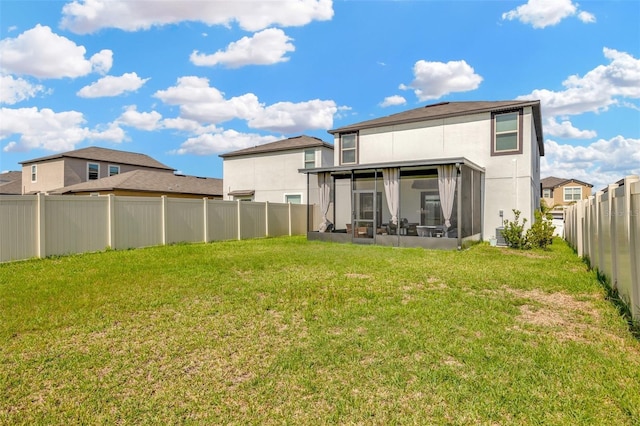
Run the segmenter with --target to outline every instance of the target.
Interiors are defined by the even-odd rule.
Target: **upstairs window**
[[[302,202],[302,195],[300,194],[285,194],[285,203],[297,204],[301,204]]]
[[[564,190],[564,201],[567,202],[577,201],[581,199],[582,199],[582,188],[580,187],[565,187]]]
[[[120,166],[114,165],[109,165],[109,176],[112,176],[120,174]]]
[[[551,189],[543,189],[542,196],[544,198],[552,198],[552,193]]]
[[[349,133],[341,135],[341,153],[340,164],[353,164],[357,162],[357,133]]]
[[[37,180],[37,165],[32,165],[31,168],[31,182],[36,182]]]
[[[99,164],[95,163],[87,163],[87,179],[90,180],[95,180],[99,179],[99,171],[100,167]]]
[[[507,154],[522,153],[521,115],[517,110],[513,112],[494,114],[492,122],[493,131],[492,154],[495,155]]]
[[[309,150],[305,150],[304,153],[304,168],[307,169],[314,168],[315,166],[315,150],[311,149]]]

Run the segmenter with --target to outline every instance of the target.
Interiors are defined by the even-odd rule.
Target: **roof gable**
[[[543,178],[540,182],[543,189],[553,189],[567,184],[572,182],[583,186],[589,187],[593,187],[593,185],[585,182],[580,181],[576,179],[568,178],[570,179],[564,178],[560,178],[551,176],[549,177]]]
[[[219,155],[222,158],[250,155],[264,153],[284,151],[316,147],[323,147],[334,150],[332,145],[318,138],[304,135],[302,135],[273,142],[239,150]]]

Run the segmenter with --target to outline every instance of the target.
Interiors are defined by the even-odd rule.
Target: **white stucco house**
[[[512,209],[521,210],[521,217],[532,223],[540,201],[540,158],[544,153],[540,101],[478,101],[474,102],[444,102],[346,126],[328,131],[334,136],[334,165],[299,170],[302,173],[319,176],[319,210],[325,213],[321,219],[312,221],[307,235],[309,239],[455,249],[477,240],[488,240],[498,234],[504,219],[513,219]],[[333,222],[329,232],[317,232],[325,229],[328,222]]]
[[[219,155],[223,160],[223,199],[228,200],[241,200],[263,202],[302,204],[317,204],[317,176],[299,173],[298,169],[311,169],[329,167],[333,165],[334,156],[333,145],[314,137],[302,135]]]

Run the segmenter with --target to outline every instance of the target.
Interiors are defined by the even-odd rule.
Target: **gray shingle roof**
[[[123,164],[174,171],[174,169],[159,162],[146,154],[115,150],[98,147],[89,147],[80,149],[56,154],[25,161],[20,163],[23,165],[66,157],[71,158],[77,158],[98,161],[108,162],[118,164]]]
[[[560,178],[551,176],[542,179],[540,181],[543,189],[552,189],[563,185],[567,183],[574,182],[578,184],[585,185],[583,186],[594,187],[591,184],[574,179]]]
[[[537,100],[520,101],[516,100],[510,100],[506,101],[477,101],[455,102],[444,102],[421,107],[379,118],[365,121],[334,129],[327,131],[331,134],[353,132],[364,129],[393,125],[432,120],[488,112],[496,112],[530,106],[533,108],[534,116],[534,123],[538,140],[537,141],[542,155],[544,155],[543,134],[541,119],[540,102]]]
[[[81,183],[50,191],[51,194],[65,194],[81,192],[124,190],[151,192],[174,193],[189,194],[207,196],[223,196],[223,190],[222,179],[212,178],[202,178],[193,176],[177,175],[166,172],[143,170],[132,171],[96,180]]]
[[[334,146],[318,138],[304,135],[302,135],[256,146],[235,151],[219,155],[219,157],[224,158],[239,156],[250,155],[255,154],[290,150],[323,146],[327,148],[333,149]]]
[[[10,172],[0,173],[0,195],[22,195],[22,171],[8,171]]]

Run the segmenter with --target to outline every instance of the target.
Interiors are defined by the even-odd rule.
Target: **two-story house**
[[[22,162],[22,194],[44,193],[56,189],[120,174],[136,170],[146,170],[172,174],[175,170],[144,154],[109,149],[97,147],[89,147],[38,158]]]
[[[318,138],[302,135],[219,155],[223,160],[223,170],[224,200],[242,200],[264,202],[302,204],[306,203],[313,204],[317,203],[317,183],[314,175],[309,183],[310,176],[299,173],[297,169],[311,169],[333,165],[334,154],[332,145]]]
[[[303,170],[299,172],[320,176],[320,194],[332,194],[320,203],[320,210],[327,210],[327,217],[334,225],[333,232],[316,232],[320,227],[309,229],[308,238],[401,246],[415,246],[441,248],[459,248],[474,240],[488,240],[497,234],[505,219],[513,219],[512,209],[516,209],[532,224],[535,210],[540,205],[540,158],[544,153],[540,101],[480,101],[476,102],[444,102],[346,126],[328,131],[334,136],[334,166]]]
[[[548,207],[559,206],[565,206],[573,203],[576,201],[587,198],[591,195],[592,191],[593,185],[576,179],[559,178],[551,176],[541,179],[542,198]]]

